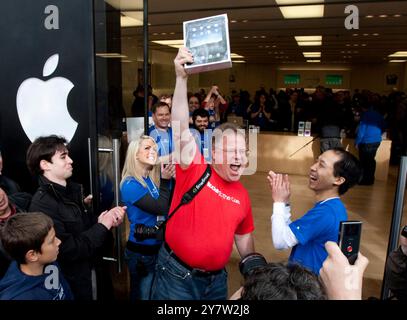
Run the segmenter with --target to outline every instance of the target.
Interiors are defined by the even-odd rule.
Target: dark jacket
[[[57,271],[47,273],[37,276],[30,276],[22,273],[16,261],[13,261],[4,277],[0,282],[0,300],[72,300],[72,294],[68,285],[62,274],[60,274],[58,266],[56,264],[52,264]],[[54,276],[58,278],[58,283],[53,283],[54,278],[50,280],[46,278],[50,276]],[[58,275],[54,275],[53,272],[58,272]]]
[[[53,219],[56,236],[61,240],[61,244],[59,248],[58,262],[72,290],[75,299],[80,300],[88,300],[92,299],[92,292],[91,271],[95,263],[100,257],[100,251],[109,232],[105,226],[99,223],[92,213],[88,212],[84,206],[83,201],[82,189],[81,185],[72,182],[68,182],[66,187],[51,182],[44,177],[40,177],[39,181],[40,187],[34,195],[30,207],[30,211],[38,211],[43,212]]]

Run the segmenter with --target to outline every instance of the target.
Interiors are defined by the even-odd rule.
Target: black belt
[[[128,241],[126,245],[126,248],[131,251],[137,253],[144,255],[154,255],[158,254],[159,248],[160,250],[161,245],[144,245],[135,243],[131,241]]]
[[[197,276],[201,276],[206,277],[208,276],[219,275],[223,270],[224,269],[212,271],[207,271],[191,267],[184,262],[178,257],[177,257],[173,251],[165,241],[164,243],[164,247],[168,254],[181,265],[192,273]]]

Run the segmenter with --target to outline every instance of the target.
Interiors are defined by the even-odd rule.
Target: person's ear
[[[30,263],[38,261],[39,257],[39,253],[36,251],[31,249],[31,250],[28,251],[25,255],[25,261],[28,263]]]
[[[339,186],[343,184],[346,180],[344,177],[335,177],[334,184],[334,185],[339,187]]]
[[[39,166],[40,164],[40,169],[43,171],[47,171],[49,168],[50,162],[47,162],[49,161],[43,159],[42,161],[41,159]]]

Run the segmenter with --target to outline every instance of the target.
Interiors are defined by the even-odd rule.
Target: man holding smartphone
[[[290,185],[287,175],[277,174],[272,171],[267,174],[273,200],[273,214],[271,218],[272,226],[271,232],[275,248],[280,250],[293,248],[289,259],[290,263],[297,263],[306,267],[317,275],[327,255],[324,245],[328,241],[337,242],[340,222],[348,220],[346,209],[339,197],[360,180],[361,170],[359,162],[352,154],[340,148],[336,148],[327,151],[320,155],[310,169],[309,188],[314,191],[316,203],[313,208],[298,220],[291,222],[290,201]]]

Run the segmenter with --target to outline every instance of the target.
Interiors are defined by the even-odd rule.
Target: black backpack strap
[[[173,217],[176,212],[181,206],[186,204],[192,201],[192,200],[203,188],[207,183],[208,182],[212,172],[211,169],[210,165],[208,164],[205,171],[193,187],[190,188],[183,196],[180,203],[178,205],[168,216],[168,219],[163,223],[156,227],[158,230],[164,227],[169,220]]]

